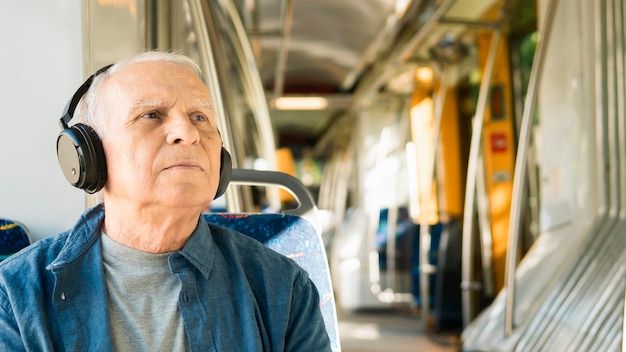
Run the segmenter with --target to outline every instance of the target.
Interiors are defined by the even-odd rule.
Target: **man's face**
[[[103,84],[97,106],[105,109],[103,120],[104,130],[102,142],[106,157],[108,176],[103,195],[105,203],[111,199],[141,206],[160,204],[181,207],[206,207],[214,197],[219,180],[221,141],[217,128],[210,94],[198,76],[184,66],[162,62],[145,62],[130,65],[110,76]]]

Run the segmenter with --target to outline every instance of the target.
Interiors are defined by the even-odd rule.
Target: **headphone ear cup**
[[[232,172],[232,163],[231,156],[227,150],[223,147],[221,148],[220,165],[220,177],[218,187],[216,194],[214,198],[215,199],[223,195],[227,188],[229,184],[231,178]]]
[[[79,123],[71,127],[62,130],[57,139],[57,154],[58,160],[64,175],[69,182],[76,187],[82,189],[91,194],[96,192],[104,187],[107,178],[106,161],[101,141],[96,132],[90,127],[81,123]]]

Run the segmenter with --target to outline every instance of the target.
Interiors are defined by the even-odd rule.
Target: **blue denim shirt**
[[[272,251],[253,239],[216,225],[208,224],[200,218],[196,229],[183,248],[169,257],[170,271],[180,279],[182,286],[178,303],[182,316],[191,351],[330,351],[329,341],[319,307],[319,297],[315,287],[305,272],[291,260]],[[0,263],[0,351],[111,351],[111,328],[107,310],[107,295],[103,271],[100,237],[104,211],[100,205],[86,211],[72,230],[38,242]]]

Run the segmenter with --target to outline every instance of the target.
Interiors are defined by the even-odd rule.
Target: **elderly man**
[[[101,189],[103,204],[87,210],[72,229],[54,237],[40,241],[0,264],[0,350],[75,351],[326,351],[330,349],[319,307],[319,295],[305,272],[294,263],[241,234],[206,223],[200,215],[218,192],[222,192],[228,180],[220,180],[225,154],[223,150],[210,94],[200,78],[197,66],[186,57],[170,53],[148,52],[118,63],[96,73],[82,86],[68,105],[57,147],[63,172],[72,184],[91,193]],[[79,99],[77,115],[82,123],[68,127]]]

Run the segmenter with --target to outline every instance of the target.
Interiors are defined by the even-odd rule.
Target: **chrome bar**
[[[431,198],[432,191],[435,175],[435,168],[439,146],[441,123],[446,98],[448,90],[448,78],[444,67],[440,86],[436,98],[434,106],[434,120],[433,133],[434,137],[433,144],[433,153],[427,166],[426,175],[421,192],[423,202],[420,206],[421,209],[434,209],[434,207],[429,206],[428,202]],[[422,316],[428,319],[430,312],[430,275],[434,274],[436,269],[430,262],[431,235],[429,223],[426,214],[422,214],[420,224],[420,251],[419,255],[420,269],[420,293],[422,301]],[[414,158],[413,162],[417,162]]]
[[[216,61],[215,48],[218,44],[211,41],[208,28],[207,17],[211,16],[210,11],[206,11],[207,13],[203,10],[203,2],[199,0],[189,0],[190,12],[195,33],[198,37],[198,42],[200,57],[200,66],[207,78],[207,85],[214,101],[219,124],[222,129],[229,127],[223,94],[223,90],[218,79],[219,75],[219,71]],[[233,148],[232,136],[224,131],[222,131],[222,138],[226,148]],[[237,160],[233,160],[235,168],[237,165]],[[208,18],[213,22],[215,19]]]
[[[283,0],[283,5],[281,9],[281,21],[283,25],[282,36],[280,43],[275,72],[274,88],[273,97],[278,98],[283,94],[285,73],[289,48],[289,44],[291,33],[291,29],[293,18],[293,0]]]
[[[490,210],[490,205],[486,187],[486,183],[484,165],[484,159],[481,151],[477,165],[476,185],[477,201],[476,199],[477,211],[480,232],[481,260],[483,277],[483,290],[485,295],[492,296],[495,294],[495,280],[493,270],[493,241],[491,223],[489,214]]]
[[[626,42],[626,36],[625,32],[626,28],[624,21],[624,5],[622,0],[614,0],[614,7],[612,12],[614,16],[615,36],[614,42],[615,48],[614,56],[615,72],[614,76],[616,88],[615,93],[616,102],[617,134],[618,143],[619,167],[620,194],[621,204],[619,215],[622,221],[626,221],[626,181],[623,180],[626,175],[626,102],[625,93],[626,95],[626,61],[624,55],[626,55],[626,50],[624,46]]]
[[[232,19],[232,23],[239,45],[234,45],[238,60],[242,68],[243,77],[246,89],[246,94],[248,95],[259,131],[259,135],[263,148],[261,155],[265,160],[270,170],[277,170],[276,149],[274,134],[272,124],[263,86],[260,75],[249,40],[246,34],[245,28],[238,14],[235,4],[231,1],[220,1],[220,5],[225,13]],[[281,209],[281,204],[278,189],[270,187],[267,191],[268,202],[273,209]]]
[[[626,318],[625,320],[626,314],[626,285],[623,290],[624,294],[624,305],[622,313],[623,313],[622,318],[622,346],[621,350],[622,352],[626,352]],[[626,275],[625,274],[623,278],[626,282]]]
[[[363,51],[364,55],[362,55],[345,76],[341,85],[341,90],[346,91],[351,89],[359,77],[363,75],[371,64],[376,60],[376,53],[390,41],[405,27],[408,22],[418,21],[414,16],[423,4],[421,0],[409,0],[410,2],[406,9],[400,16],[396,9],[390,9],[385,21],[385,25],[373,39],[369,43]]]
[[[189,0],[190,13],[192,17],[192,21],[197,38],[199,50],[200,60],[199,64],[202,70],[205,74],[205,80],[213,99],[218,120],[218,124],[222,129],[221,135],[224,146],[232,152],[234,152],[233,167],[238,167],[239,163],[237,156],[231,125],[228,119],[230,108],[226,105],[227,100],[224,96],[228,94],[228,90],[224,87],[220,85],[220,81],[226,83],[227,79],[221,79],[224,74],[224,64],[217,63],[218,60],[222,60],[219,55],[220,51],[216,24],[216,20],[211,16],[215,15],[209,8],[205,8],[204,5],[209,6],[207,3],[200,0]],[[229,187],[226,192],[229,211],[236,212],[241,212],[243,208],[241,191],[234,187]]]
[[[269,30],[265,31],[253,30],[248,30],[247,33],[248,37],[253,38],[264,38],[271,37],[269,38],[275,37],[279,37],[283,35],[283,32],[279,30]]]
[[[472,125],[472,135],[470,146],[464,204],[462,236],[462,279],[461,283],[462,295],[462,308],[463,326],[467,326],[476,315],[476,311],[472,297],[472,291],[480,288],[479,284],[473,281],[473,264],[472,253],[474,252],[473,239],[473,232],[475,207],[476,182],[478,162],[482,141],[482,131],[491,82],[497,51],[499,45],[501,33],[500,29],[494,31],[491,40],[491,46],[482,77],[479,92],[476,113]]]
[[[265,171],[249,169],[232,169],[231,184],[254,185],[262,185],[266,186],[277,185],[289,192],[294,196],[298,204],[296,208],[283,210],[282,212],[288,214],[293,214],[305,217],[309,214],[317,212],[315,202],[312,195],[308,189],[295,177],[285,173],[273,171]],[[320,235],[321,233],[321,228],[318,223],[313,222]]]
[[[472,28],[477,28],[482,29],[487,28],[492,30],[500,27],[501,23],[497,21],[477,21],[464,19],[460,18],[444,17],[439,22],[440,24],[449,25],[455,25]]]
[[[626,29],[625,16],[625,7],[622,1],[615,1],[613,11],[615,18],[615,32],[618,38],[615,42],[615,60],[617,88],[616,90],[617,102],[618,128],[619,150],[623,152],[620,155],[620,168],[621,176],[620,192],[622,200],[622,206],[620,210],[620,217],[622,221],[626,221],[626,192],[626,182],[624,182],[624,175],[626,175],[626,157],[623,151],[626,150],[626,100],[624,96],[626,93],[626,61],[624,56],[626,52],[625,44],[626,40],[625,29]],[[623,287],[622,292],[624,292],[621,298],[622,309],[621,314],[621,322],[622,326],[621,333],[621,347],[622,352],[626,352],[626,278],[624,264],[622,264],[621,282]],[[623,234],[617,234],[618,237]]]
[[[391,288],[395,293],[395,289],[398,279],[396,262],[397,254],[396,248],[397,242],[396,243],[397,225],[399,209],[397,205],[388,207],[387,220],[387,227],[386,231],[387,239],[386,251],[387,259],[387,286]]]
[[[416,49],[434,28],[439,20],[446,14],[449,9],[457,0],[444,0],[428,18],[416,33],[409,38],[404,45],[402,45],[395,50],[384,60],[377,62],[371,71],[372,73],[366,76],[362,79],[363,83],[358,86],[354,94],[352,110],[356,109],[358,105],[364,101],[377,91],[380,87],[400,64],[406,62]]]
[[[548,3],[547,10],[543,25],[543,33],[536,49],[530,74],[529,81],[522,119],[515,164],[513,192],[511,203],[511,213],[509,221],[509,234],[506,259],[505,276],[506,299],[505,308],[505,335],[510,336],[514,328],[514,319],[515,273],[518,259],[517,252],[519,245],[519,228],[521,221],[521,216],[527,166],[528,152],[533,118],[536,105],[538,85],[544,62],[557,3],[557,0],[553,0]]]

